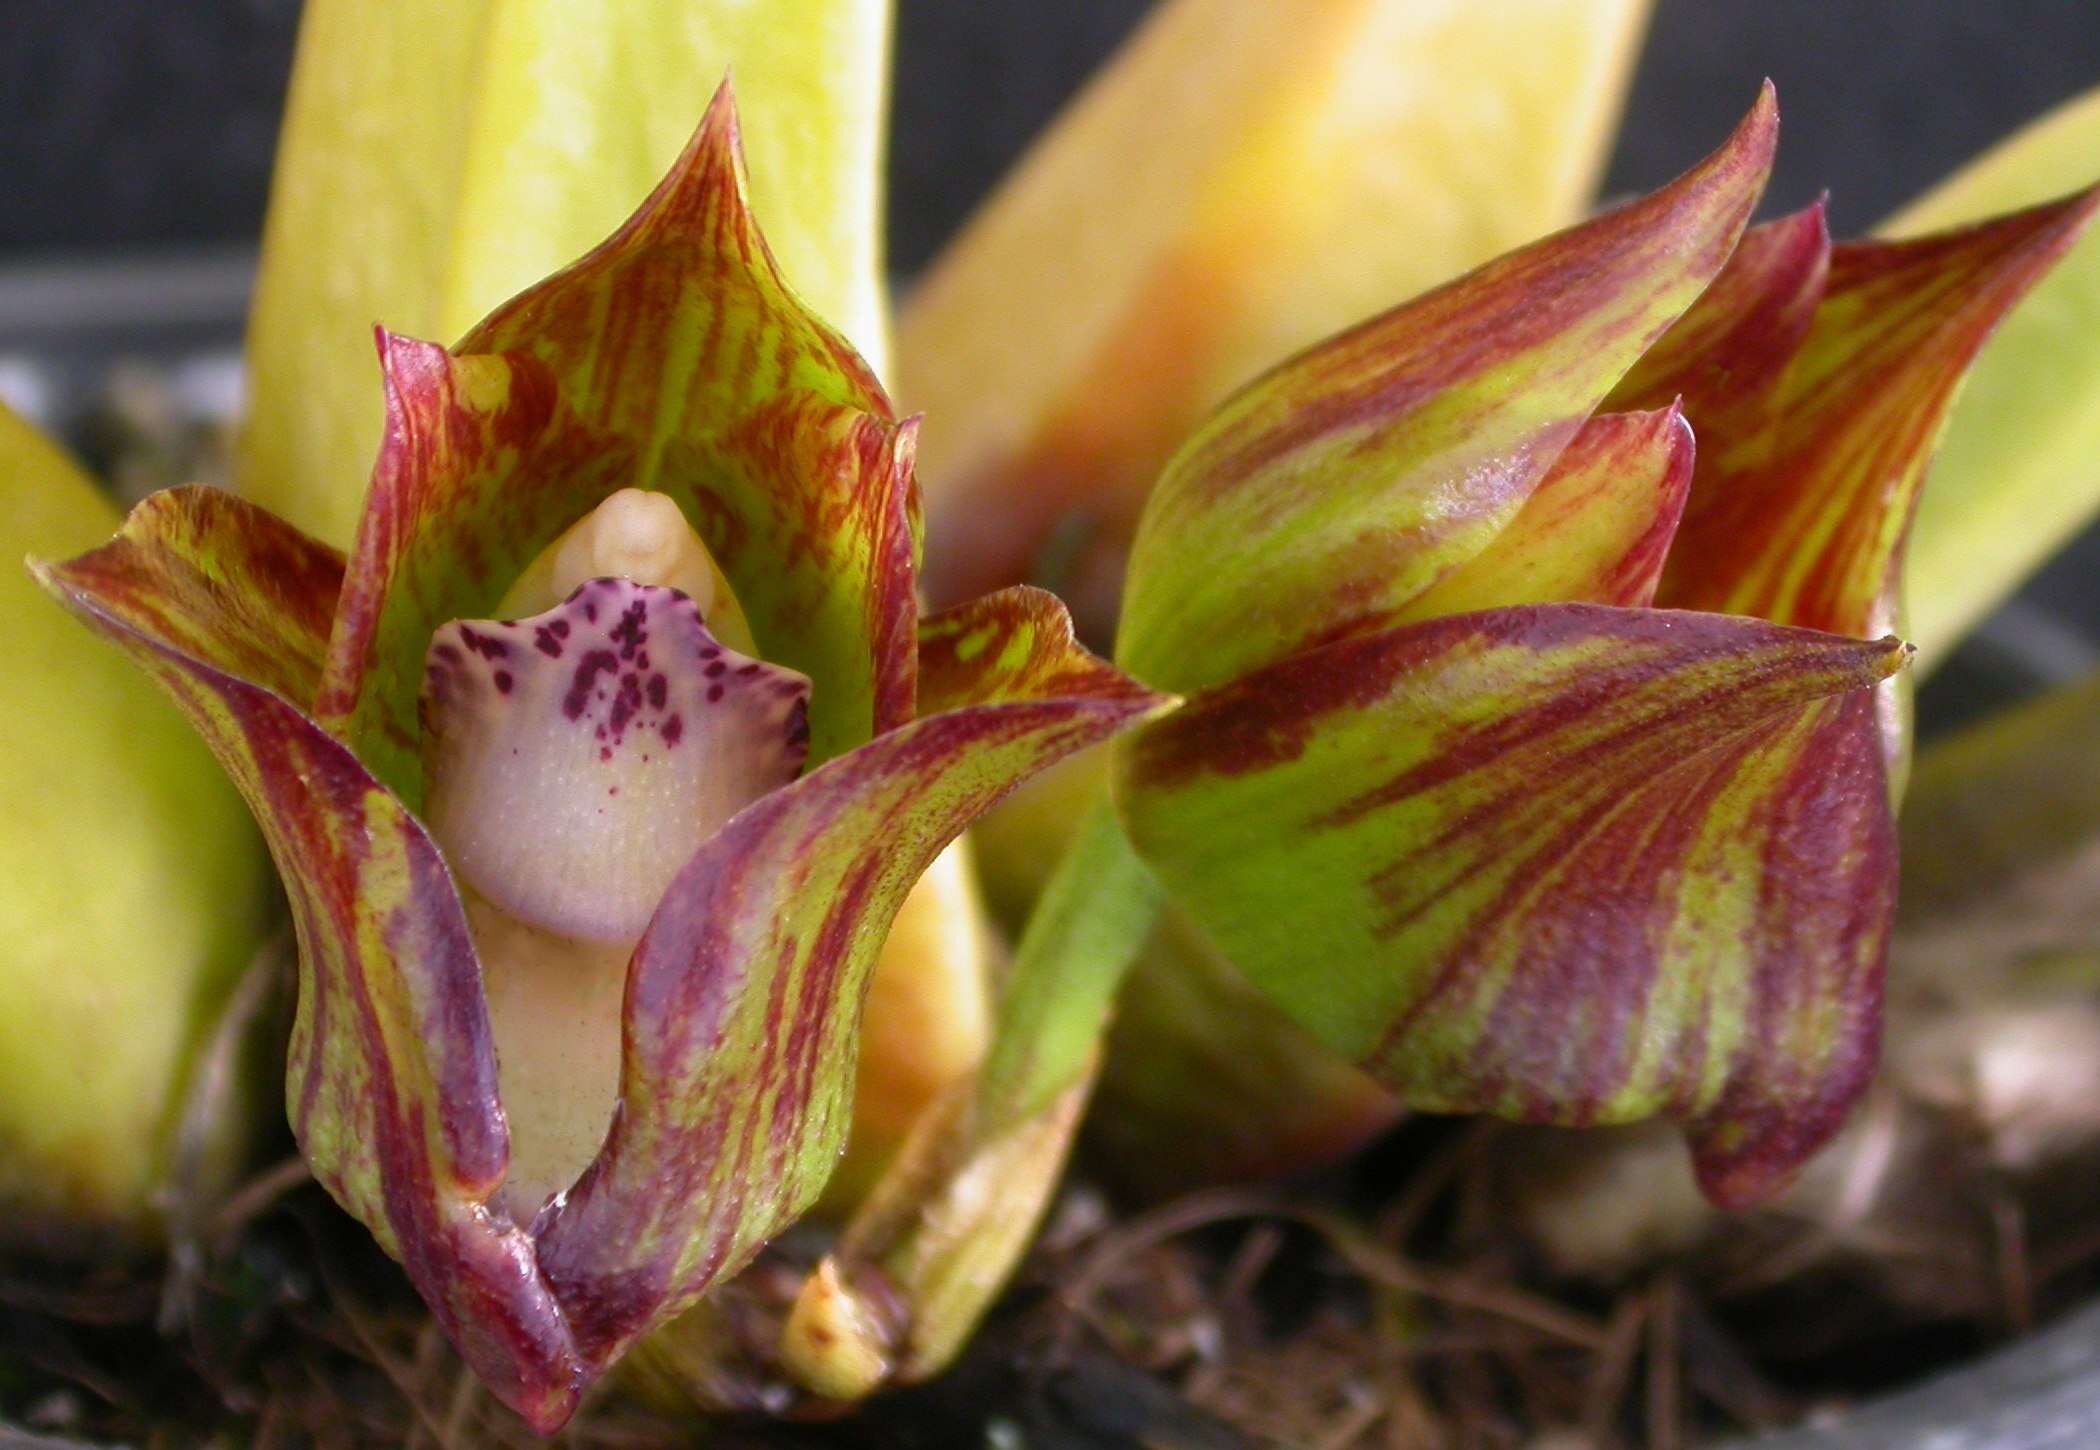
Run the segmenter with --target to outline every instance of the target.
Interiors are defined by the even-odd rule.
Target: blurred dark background
[[[1673,174],[1726,131],[1765,74],[1779,82],[1787,130],[1772,204],[1794,206],[1829,186],[1839,232],[1856,231],[2019,122],[2100,80],[2100,5],[2093,0],[1661,0],[1607,189],[1643,188]],[[0,0],[0,175],[8,178],[0,219],[0,260],[188,244],[250,246],[260,224],[276,121],[297,20],[298,0]],[[891,255],[902,273],[920,266],[1058,104],[1144,14],[1146,0],[899,0]]]

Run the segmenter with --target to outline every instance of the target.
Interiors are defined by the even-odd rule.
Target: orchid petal
[[[2086,235],[2005,321],[1976,363],[1947,427],[1931,484],[1921,500],[1907,550],[1910,635],[1919,645],[1920,670],[1929,674],[1958,639],[2100,509],[2100,409],[2093,406],[2100,373],[2100,236]],[[2100,170],[2100,92],[2089,92],[2019,132],[1904,209],[1882,229],[1893,237],[1912,236],[1962,224],[2090,185]]]
[[[894,422],[879,388],[847,344],[804,311],[778,274],[744,202],[733,106],[725,88],[672,173],[615,236],[576,265],[503,306],[451,353],[383,333],[389,424],[349,571],[319,712],[411,806],[421,801],[415,710],[423,645],[446,620],[486,616],[541,549],[609,494],[625,486],[661,491],[679,504],[729,578],[765,657],[812,677],[812,759],[825,759],[908,717],[912,696],[916,503],[911,471],[913,425]]]
[[[1304,354],[1231,398],[1183,445],[1152,494],[1133,549],[1117,656],[1143,679],[1177,691],[1216,684],[1323,641],[1378,627],[1443,575],[1481,551],[1514,516],[1610,388],[1723,267],[1762,188],[1776,138],[1776,112],[1768,89],[1734,135],[1707,160],[1653,195],[1506,257]]]
[[[1798,212],[1748,229],[1728,263],[1686,314],[1648,350],[1613,391],[1609,407],[1660,408],[1679,400],[1705,448],[1729,448],[1758,440],[1770,419],[1774,390],[1810,331],[1827,286],[1831,246],[1822,202]]]
[[[1083,647],[1075,637],[1071,619],[1056,595],[1028,586],[1016,586],[932,614],[920,622],[918,710],[922,717],[977,706],[1048,697],[1097,700],[1103,703],[1155,704],[1162,699]]]
[[[484,1206],[507,1169],[508,1147],[482,985],[462,908],[443,859],[419,823],[344,747],[291,703],[318,672],[338,556],[256,508],[209,489],[160,493],[135,510],[115,541],[68,564],[39,568],[45,587],[90,625],[116,642],[170,695],[211,747],[255,814],[286,885],[301,944],[298,1007],[290,1044],[287,1102],[302,1152],[319,1179],[403,1266],[463,1355],[501,1397],[539,1425],[557,1425],[572,1409],[582,1374],[558,1306],[535,1270],[527,1236]]]
[[[1560,602],[1639,606],[1652,602],[1693,477],[1694,439],[1680,412],[1673,407],[1652,412],[1603,414],[1589,419],[1511,520],[1481,552],[1450,572],[1395,613],[1395,623],[1494,607]]]
[[[1965,373],[1999,319],[2032,288],[2075,239],[2100,204],[2099,191],[1954,232],[1903,242],[1842,245],[1832,252],[1826,290],[1807,336],[1768,399],[1760,437],[1726,438],[1707,430],[1689,502],[1658,598],[1667,605],[1745,614],[1838,633],[1865,634],[1891,626],[1902,545],[1935,444]],[[1696,406],[1687,406],[1695,428],[1703,428]]]
[[[864,1197],[929,1110],[982,1060],[992,1033],[995,984],[1007,950],[986,911],[977,866],[973,835],[956,841],[929,867],[898,910],[871,976],[863,1011],[849,1150],[832,1177],[815,1214],[831,1219],[843,1218]]]
[[[1181,905],[1245,973],[1315,1034],[1419,1107],[1586,1125],[1663,1114],[1690,1120],[1706,1191],[1730,1203],[1768,1194],[1835,1125],[1870,1073],[1894,881],[1892,830],[1870,688],[1900,665],[1905,649],[1733,618],[1564,604],[1432,620],[1330,645],[1203,695],[1118,747],[1117,794],[1133,841]]]
[[[498,302],[575,258],[615,226],[688,141],[701,86],[733,67],[754,134],[754,203],[801,295],[880,365],[885,343],[885,280],[881,263],[881,160],[889,65],[890,0],[771,0],[697,6],[684,0],[631,0],[616,6],[577,6],[565,0],[451,0],[439,7],[372,5],[363,0],[312,0],[304,6],[247,344],[252,403],[236,459],[241,490],[299,526],[341,546],[352,538],[384,420],[369,368],[368,336],[375,321],[407,334],[453,340]]]
[[[845,1142],[856,1065],[859,1006],[890,922],[916,878],[968,823],[1028,774],[1163,709],[1168,701],[1138,689],[1104,690],[1091,680],[1075,695],[990,692],[995,701],[931,716],[888,733],[756,802],[707,843],[677,877],[636,951],[627,989],[621,1106],[603,1152],[541,1230],[541,1264],[574,1315],[578,1338],[593,1361],[605,1362],[737,1268],[815,1199]]]
[[[797,300],[749,209],[735,102],[725,81],[688,149],[634,216],[596,251],[502,305],[463,339],[457,351],[522,352],[547,363],[565,400],[589,425],[636,442],[644,475],[633,482],[678,496],[706,491],[693,520],[738,594],[765,656],[801,670],[818,683],[812,718],[812,758],[822,760],[908,717],[920,503],[912,476],[915,424],[898,425],[878,381],[849,343]]]

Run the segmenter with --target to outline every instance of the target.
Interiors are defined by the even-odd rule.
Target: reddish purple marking
[[[493,673],[493,681],[499,693],[509,695],[515,683],[512,676],[508,671],[499,669]]]
[[[459,630],[460,638],[469,650],[491,660],[507,657],[509,650],[505,642],[480,634],[462,623]]]
[[[564,716],[573,721],[581,718],[588,704],[599,673],[617,671],[618,661],[610,650],[593,650],[586,653],[581,661],[563,702]]]
[[[621,742],[628,726],[642,707],[643,694],[639,677],[631,672],[620,677],[617,694],[611,705],[608,723],[615,745]]]
[[[660,728],[660,733],[666,748],[675,748],[682,737],[683,728],[682,717],[676,713],[666,719]]]
[[[610,639],[619,646],[620,658],[631,661],[648,641],[646,622],[647,605],[645,600],[637,599],[623,612],[620,620],[609,632]]]

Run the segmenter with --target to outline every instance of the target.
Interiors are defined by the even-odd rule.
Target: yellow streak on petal
[[[909,894],[892,927],[872,977],[864,1011],[851,1143],[827,1191],[826,1207],[842,1211],[863,1196],[926,1109],[977,1066],[990,1040],[992,1013],[989,978],[1000,952],[981,905],[975,867],[966,841],[959,840],[944,851]]]

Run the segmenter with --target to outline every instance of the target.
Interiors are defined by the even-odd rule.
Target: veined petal
[[[286,886],[301,945],[298,1008],[291,1037],[287,1097],[292,1124],[315,1175],[403,1266],[465,1358],[505,1402],[543,1428],[558,1425],[571,1411],[583,1377],[559,1309],[535,1269],[526,1235],[483,1205],[507,1169],[508,1148],[482,986],[460,901],[439,851],[402,804],[286,696],[319,659],[321,620],[269,581],[333,580],[335,554],[231,496],[200,489],[159,495],[137,508],[116,541],[69,564],[39,566],[39,577],[60,601],[120,646],[164,688],[211,747],[255,814]]]
[[[1051,592],[1017,585],[937,612],[920,621],[919,635],[918,714],[928,716],[975,706],[1019,702],[1038,698],[1092,699],[1108,705],[1153,706],[1164,700],[1080,645],[1064,605]]]
[[[1834,1126],[1870,1073],[1894,880],[1894,846],[1870,688],[1900,665],[1905,649],[1726,617],[1572,605],[1515,609],[1429,621],[1329,645],[1199,697],[1118,747],[1117,795],[1134,842],[1180,903],[1248,976],[1322,1039],[1421,1107],[1593,1124],[1663,1114],[1690,1119],[1708,1193],[1734,1203],[1769,1193]]]
[[[913,423],[896,423],[875,380],[843,341],[800,306],[777,271],[744,202],[733,106],[725,88],[675,169],[625,226],[591,255],[497,310],[456,352],[382,333],[389,423],[350,567],[319,712],[411,806],[421,801],[414,718],[422,653],[431,632],[449,619],[485,617],[541,548],[622,486],[663,492],[678,503],[730,580],[765,657],[812,677],[812,757],[821,760],[909,717],[912,702],[916,496],[912,479]]]
[[[455,339],[498,302],[570,261],[611,231],[690,139],[701,87],[733,67],[754,138],[754,204],[800,294],[880,365],[885,329],[880,204],[891,0],[760,0],[698,5],[682,0],[629,0],[610,8],[553,0],[448,0],[440,7],[373,5],[363,0],[312,0],[300,7],[299,45],[277,159],[246,353],[252,398],[237,457],[241,492],[332,544],[352,539],[384,418],[370,375],[367,339],[374,321],[414,336]]]
[[[303,706],[314,699],[343,571],[342,555],[220,489],[192,486],[157,492],[135,506],[112,542],[63,566],[38,573],[47,589],[65,588],[61,600],[92,598],[98,616]]]
[[[1702,164],[1651,196],[1510,255],[1312,350],[1249,386],[1219,408],[1174,457],[1152,494],[1132,551],[1117,657],[1146,681],[1174,690],[1211,686],[1313,644],[1378,627],[1443,575],[1480,551],[1510,521],[1618,378],[1693,301],[1728,259],[1765,181],[1776,135],[1776,111],[1768,88],[1732,138]]]
[[[1698,434],[1702,449],[1730,450],[1763,437],[1774,404],[1773,391],[1808,334],[1827,285],[1831,247],[1823,203],[1747,230],[1727,265],[1685,315],[1653,345],[1614,390],[1608,407],[1663,408],[1678,399]]]
[[[264,1093],[239,1082],[199,1143],[182,1141],[170,1105],[183,1090],[271,924],[269,871],[247,813],[194,735],[128,662],[81,632],[19,567],[23,555],[60,556],[105,541],[119,524],[116,505],[49,440],[0,404],[0,629],[7,641],[9,673],[0,733],[0,1083],[0,1252],[22,1249],[60,1259],[152,1245],[187,1207],[164,1202],[176,1158],[202,1159],[206,1200],[236,1172],[269,1112]]]
[[[615,943],[639,938],[672,879],[704,841],[748,803],[796,778],[807,752],[807,679],[727,649],[710,634],[690,598],[673,590],[602,578],[585,584],[557,609],[519,621],[456,621],[438,630],[429,649],[423,707],[428,823],[460,878],[511,916],[562,937]]]
[[[1962,379],[1996,323],[2070,246],[2100,203],[2097,191],[1958,231],[1913,240],[1842,245],[1832,252],[1826,292],[1807,336],[1769,399],[1761,438],[1708,439],[1658,599],[1666,605],[1745,614],[1838,633],[1869,634],[1892,625],[1901,548],[1930,458]]]
[[[821,760],[909,717],[919,522],[912,422],[900,425],[873,372],[842,336],[799,302],[749,210],[735,103],[725,80],[687,151],[628,223],[591,254],[501,306],[462,340],[458,352],[525,352],[550,366],[563,397],[590,425],[636,442],[643,476],[632,482],[678,496],[706,493],[693,521],[733,584],[765,655],[810,675],[817,685],[812,718],[812,757]]]
[[[677,877],[635,953],[625,1003],[622,1102],[604,1151],[541,1230],[541,1263],[565,1301],[588,1356],[601,1364],[744,1264],[762,1243],[808,1207],[830,1173],[845,1139],[856,1066],[859,1005],[891,920],[912,884],[948,841],[1025,776],[1163,708],[1167,701],[1139,690],[1032,696],[933,715],[886,734],[752,805],[709,841]]]
[[[2100,377],[2100,236],[2088,233],[2024,304],[2012,312],[1978,361],[1952,415],[1906,551],[1910,635],[1919,645],[1919,672],[1929,673],[1957,640],[2100,508],[2100,410],[2091,405]],[[1891,236],[1909,236],[1959,225],[2090,185],[2100,170],[2100,91],[2090,91],[2027,127],[1906,207],[1881,230]]]
[[[1395,614],[1395,623],[1514,605],[1569,602],[1642,607],[1652,601],[1693,479],[1693,432],[1675,406],[1652,412],[1596,415],[1586,423],[1507,526],[1481,552],[1446,575]]]

